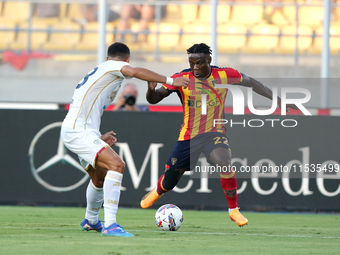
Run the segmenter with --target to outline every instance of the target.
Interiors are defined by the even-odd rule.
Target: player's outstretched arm
[[[264,85],[260,82],[253,78],[242,73],[242,82],[239,84],[246,87],[251,87],[253,91],[260,95],[261,95],[272,100],[272,92],[268,87]],[[279,97],[278,98],[279,100]]]
[[[167,77],[159,74],[147,69],[143,68],[134,68],[130,66],[127,65],[122,67],[121,72],[124,76],[128,76],[140,79],[146,81],[154,82],[158,82],[163,84],[167,84],[180,87],[181,86],[187,87],[189,84],[189,79],[184,77],[172,78]]]
[[[272,90],[260,82],[253,78],[242,73],[242,82],[239,84],[246,87],[251,87],[253,91],[260,95],[261,95],[272,100],[273,99],[272,94],[273,96]],[[296,105],[292,104],[287,104],[287,112],[289,112],[288,108],[294,109],[298,110],[299,109]],[[277,100],[278,98],[277,104],[278,102],[278,107],[281,108],[281,99],[278,95]]]
[[[148,82],[148,90],[146,96],[147,101],[151,104],[156,104],[169,95],[169,92],[163,87],[160,88],[156,90],[155,89],[157,85],[157,83],[155,82]]]

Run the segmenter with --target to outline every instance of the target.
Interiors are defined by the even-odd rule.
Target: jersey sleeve
[[[243,79],[241,73],[238,71],[232,68],[227,68],[225,71],[227,76],[228,82],[228,84],[233,84],[242,82]]]
[[[168,84],[164,84],[162,85],[169,93],[169,94],[179,89],[179,87],[173,86]],[[180,73],[176,74],[173,75],[169,77],[173,78],[181,77],[184,76]]]
[[[112,70],[112,74],[116,75],[120,77],[128,79],[132,78],[133,77],[123,75],[121,72],[121,70],[124,66],[129,65],[129,66],[131,65],[127,62],[123,61],[113,61]]]

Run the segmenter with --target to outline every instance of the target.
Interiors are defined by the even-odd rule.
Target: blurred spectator
[[[60,8],[59,4],[40,3],[37,3],[35,6],[35,15],[36,17],[45,18],[59,17],[60,13]]]
[[[283,6],[272,6],[268,5],[270,6],[265,6],[263,14],[263,20],[264,20],[268,22],[268,24],[274,24],[279,23],[283,25],[285,23],[289,24],[288,23],[288,20],[285,18],[283,10]],[[268,2],[269,4],[272,3],[282,3],[282,0],[264,0],[264,3]]]
[[[340,7],[332,6],[337,4],[338,0],[331,0],[331,12],[330,21],[334,21],[335,22],[339,21],[340,17],[339,16],[340,12],[337,11],[337,8],[340,8]],[[306,4],[320,4],[319,8],[323,8],[324,2],[323,4],[323,0],[319,1],[313,0],[305,0]],[[322,21],[321,19],[320,21]]]
[[[338,13],[337,8],[340,8],[340,7],[332,7],[331,10],[331,21],[339,21],[340,17],[339,16],[339,11]],[[331,2],[332,6],[333,4],[337,4],[337,0],[332,0]]]
[[[135,4],[137,5],[125,5],[122,10],[121,15],[120,23],[118,29],[119,30],[123,32],[130,29],[130,20],[131,18],[137,20],[139,20],[139,25],[138,32],[134,34],[132,41],[135,42],[139,39],[137,34],[143,33],[148,31],[148,26],[150,22],[154,19],[155,13],[155,6],[153,5],[142,4],[144,5]],[[162,12],[162,17],[164,17],[166,6],[162,6],[161,8]],[[118,41],[124,41],[124,35],[122,34]],[[154,0],[149,0],[146,2],[151,2]]]
[[[138,91],[136,85],[132,83],[129,83],[125,85],[123,90],[119,97],[117,99],[114,110],[117,111],[149,111],[149,110],[148,106],[140,106],[136,105],[136,101],[138,96]]]
[[[81,20],[76,20],[80,23],[94,22],[98,21],[98,5],[96,4],[83,4],[79,6],[83,15],[84,20],[80,21]],[[121,16],[117,13],[118,12],[113,11],[110,7],[108,7],[107,20],[109,22],[116,20]]]

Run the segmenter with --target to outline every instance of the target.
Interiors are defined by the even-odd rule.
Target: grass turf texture
[[[0,206],[0,255],[11,254],[107,254],[120,255],[129,254],[219,254],[295,254],[339,254],[340,248],[340,214],[291,214],[243,212],[249,220],[249,225],[242,228],[231,222],[226,212],[212,211],[199,211],[183,210],[184,218],[184,223],[178,231],[174,232],[157,230],[154,220],[155,209],[119,209],[117,217],[119,223],[128,231],[136,236],[131,238],[102,236],[94,231],[81,231],[79,225],[84,216],[85,208],[40,207]]]

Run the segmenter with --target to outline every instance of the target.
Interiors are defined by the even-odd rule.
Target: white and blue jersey
[[[88,73],[78,84],[74,92],[68,113],[63,122],[63,127],[67,128],[71,128],[75,130],[99,130],[103,111],[109,106],[116,96],[119,89],[124,79],[130,77],[125,77],[121,72],[121,68],[129,63],[122,61],[109,60],[99,65]]]
[[[121,72],[122,67],[129,64],[126,62],[109,60],[99,65],[87,74],[77,85],[73,95],[69,110],[63,122],[61,130],[61,138],[65,146],[70,150],[78,155],[81,164],[87,171],[91,164],[96,169],[96,159],[98,154],[109,145],[102,140],[100,130],[101,117],[104,111],[114,99],[124,79],[129,77],[125,77]]]

